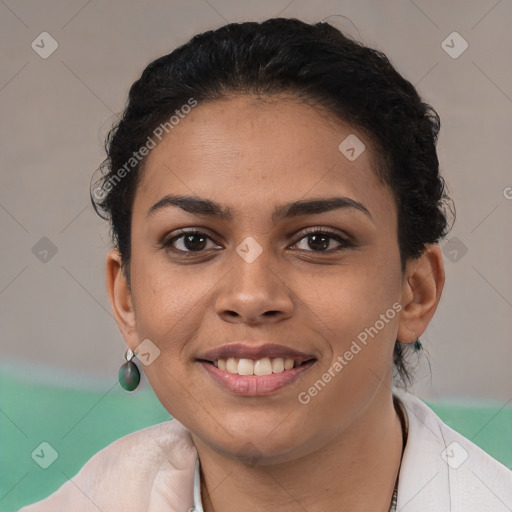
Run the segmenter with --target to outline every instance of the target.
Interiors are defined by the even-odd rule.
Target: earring
[[[421,351],[423,347],[421,343],[419,339],[420,338],[416,339],[413,345],[415,352],[417,352]]]
[[[118,374],[118,379],[121,386],[127,391],[132,391],[136,389],[140,382],[140,373],[136,365],[132,360],[135,354],[131,349],[127,349],[125,353],[125,357],[126,361],[120,368]]]

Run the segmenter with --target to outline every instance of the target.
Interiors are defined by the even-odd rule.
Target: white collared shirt
[[[115,441],[89,459],[77,475],[44,500],[23,508],[18,512],[54,512],[58,510],[69,510],[75,512],[97,512],[98,508],[104,512],[167,512],[202,511],[200,488],[198,455],[189,432],[178,420],[170,420],[135,432]],[[411,394],[393,390],[407,411],[408,437],[403,456],[399,477],[397,512],[512,512],[512,471],[491,457],[470,441],[449,427],[423,402]]]

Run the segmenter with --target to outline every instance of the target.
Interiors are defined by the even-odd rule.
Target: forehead
[[[149,208],[164,195],[179,193],[209,198],[224,204],[233,206],[232,210],[262,211],[265,207],[310,196],[343,195],[364,202],[368,209],[378,217],[382,210],[394,210],[391,191],[381,183],[375,171],[375,155],[372,142],[363,133],[329,114],[323,108],[301,102],[293,97],[277,96],[262,99],[255,96],[241,95],[199,104],[180,120],[146,158],[144,171],[136,194],[134,209]]]

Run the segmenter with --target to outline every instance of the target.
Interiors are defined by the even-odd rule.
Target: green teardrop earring
[[[418,352],[421,350],[422,350],[423,347],[419,339],[419,338],[414,342],[413,346],[415,351]]]
[[[136,365],[132,360],[135,355],[131,349],[127,349],[125,353],[125,357],[126,361],[120,368],[118,374],[118,379],[121,387],[127,391],[132,391],[136,389],[140,382],[140,373]]]

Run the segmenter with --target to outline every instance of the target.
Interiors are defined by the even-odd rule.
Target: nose
[[[278,264],[272,260],[269,250],[264,250],[256,260],[247,263],[238,253],[233,253],[233,263],[231,269],[219,283],[220,288],[216,294],[215,303],[215,311],[224,321],[232,323],[244,323],[254,325],[268,323],[275,323],[291,317],[293,315],[294,307],[291,290],[282,273],[278,274]]]

